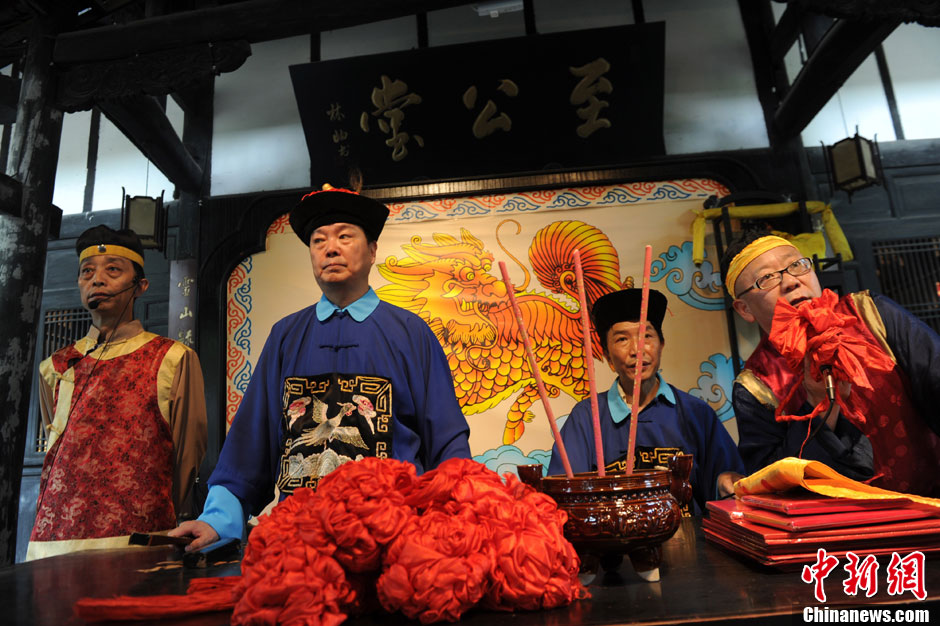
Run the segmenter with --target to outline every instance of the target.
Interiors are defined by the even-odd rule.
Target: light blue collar
[[[622,396],[618,378],[614,382],[607,395],[608,406],[614,423],[619,423],[625,420],[631,415],[632,409],[626,402]],[[676,398],[671,386],[664,380],[660,374],[656,374],[659,381],[659,388],[655,398],[661,397],[668,403],[672,405],[676,405]]]
[[[341,309],[327,299],[325,295],[321,297],[316,306],[316,313],[318,321],[323,322],[330,318],[336,311],[344,311],[350,315],[355,321],[361,322],[368,318],[381,302],[374,290],[370,287],[364,295],[343,309]]]

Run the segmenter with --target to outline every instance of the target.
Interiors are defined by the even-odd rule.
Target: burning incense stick
[[[521,311],[515,298],[514,289],[509,277],[507,268],[504,262],[500,261],[499,265],[515,317],[519,326],[525,349],[529,362],[531,371],[536,383],[539,395],[546,413],[563,467],[568,478],[573,478],[573,474],[567,454],[552,410],[548,401],[548,396],[543,383],[537,361],[529,339]]]
[[[579,250],[575,249],[573,253],[578,293],[581,311],[581,317],[584,340],[584,358],[589,381],[590,403],[595,445],[597,469],[599,477],[605,477],[604,457],[601,433],[592,348],[591,329],[584,285],[582,265]]]
[[[647,245],[645,249],[644,271],[643,278],[640,316],[636,346],[636,366],[633,387],[630,427],[629,431],[626,472],[631,475],[634,471],[635,457],[635,449],[640,391],[642,384],[642,376],[644,356],[644,348],[647,319],[651,266],[651,246]]]

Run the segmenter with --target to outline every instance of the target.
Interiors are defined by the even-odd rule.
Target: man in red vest
[[[197,354],[183,344],[145,331],[133,313],[133,304],[150,286],[143,272],[143,249],[134,231],[97,226],[82,233],[75,246],[79,259],[78,285],[83,306],[91,313],[92,327],[84,338],[58,351],[40,364],[40,400],[43,423],[49,437],[42,471],[36,517],[26,559],[41,558],[78,550],[127,546],[130,533],[157,531],[175,528],[178,515],[187,508],[194,479],[206,448],[207,428],[202,374]]]
[[[732,399],[739,432],[739,450],[749,473],[782,458],[794,456],[821,461],[851,479],[872,481],[874,485],[894,491],[937,496],[940,483],[940,421],[940,335],[890,299],[863,292],[838,297],[830,291],[822,292],[811,261],[786,239],[765,233],[750,233],[730,246],[722,261],[722,275],[736,311],[745,321],[758,323],[762,339],[735,382]],[[802,323],[812,314],[814,320],[831,320],[826,328],[812,328],[809,336],[817,342],[833,336],[854,354],[861,354],[857,380],[836,380],[830,401],[820,366],[820,350],[808,349],[802,362],[794,362],[792,349],[783,354],[775,346],[788,345],[778,339],[791,330],[781,316],[789,315],[794,324]],[[812,419],[791,419],[816,413]],[[841,347],[817,343],[829,350]]]

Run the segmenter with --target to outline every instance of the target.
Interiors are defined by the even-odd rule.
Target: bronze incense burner
[[[634,568],[640,575],[658,569],[662,559],[662,543],[671,538],[679,527],[681,516],[680,505],[688,504],[691,499],[690,477],[692,466],[692,455],[684,454],[671,457],[668,470],[654,470],[636,471],[632,474],[609,473],[601,479],[596,472],[580,473],[571,478],[562,475],[542,477],[542,465],[525,465],[517,467],[520,479],[527,484],[553,498],[569,516],[563,532],[584,560],[597,558],[606,570],[618,567],[623,555],[628,555]]]

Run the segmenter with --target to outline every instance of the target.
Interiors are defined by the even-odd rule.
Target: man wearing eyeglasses
[[[748,233],[729,247],[721,262],[722,277],[733,300],[733,308],[746,322],[756,322],[761,330],[761,340],[734,384],[732,399],[739,432],[739,450],[749,473],[782,458],[794,456],[821,461],[846,476],[858,480],[873,480],[873,484],[889,490],[937,496],[940,472],[940,418],[940,335],[890,299],[861,292],[839,298],[833,311],[859,319],[853,331],[871,350],[884,354],[895,366],[889,371],[866,371],[874,389],[866,390],[840,381],[837,392],[845,406],[864,420],[844,414],[835,402],[827,417],[819,416],[810,421],[777,421],[774,412],[801,375],[793,372],[768,339],[778,301],[783,300],[795,307],[823,295],[811,261],[787,240],[764,233]],[[808,415],[827,396],[825,381],[814,379],[806,361],[801,384],[783,410],[792,415]]]

